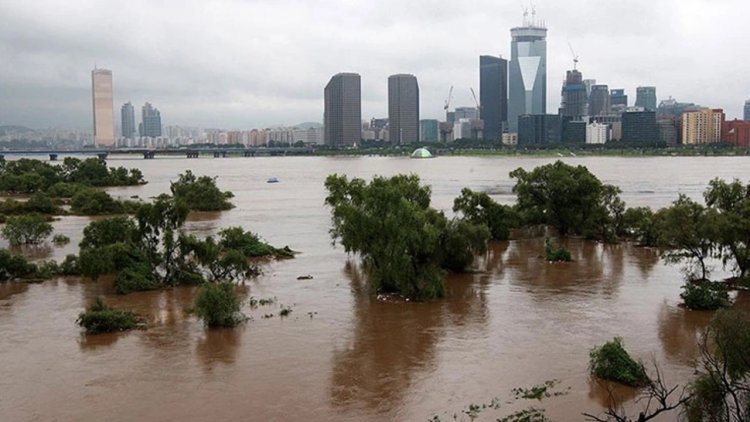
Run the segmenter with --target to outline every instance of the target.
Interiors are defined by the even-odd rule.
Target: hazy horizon
[[[455,86],[452,106],[474,106],[469,88],[478,89],[479,54],[510,56],[510,28],[522,24],[522,2],[478,1],[464,7],[421,0],[405,3],[388,0],[375,4],[337,0],[311,3],[293,0],[149,2],[140,0],[127,3],[84,1],[65,2],[5,0],[0,8],[0,125],[21,125],[33,128],[56,127],[85,128],[91,126],[91,71],[94,66],[113,70],[115,121],[119,124],[119,106],[130,100],[138,113],[146,100],[161,111],[164,125],[241,129],[323,121],[323,88],[333,74],[348,70],[362,75],[362,118],[387,117],[387,76],[408,72],[417,76],[420,86],[421,118],[443,119],[443,103],[451,85]],[[565,71],[573,67],[569,41],[580,59],[578,67],[585,78],[626,90],[631,106],[634,102],[636,85],[656,85],[658,102],[671,96],[680,101],[724,109],[728,119],[741,117],[743,102],[750,97],[750,62],[738,59],[748,40],[744,26],[727,24],[732,16],[747,16],[750,4],[739,0],[727,0],[722,6],[699,0],[654,2],[639,0],[606,4],[589,0],[573,0],[565,2],[536,1],[537,18],[544,20],[548,29],[547,112],[556,114]]]

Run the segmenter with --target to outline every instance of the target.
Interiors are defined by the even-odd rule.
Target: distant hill
[[[27,127],[22,126],[8,125],[0,125],[0,136],[15,134],[19,134],[23,133],[34,132],[34,130]]]
[[[296,128],[302,129],[317,128],[323,128],[324,126],[323,124],[316,122],[304,122],[293,126]]]

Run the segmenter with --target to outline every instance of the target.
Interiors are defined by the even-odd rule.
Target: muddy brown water
[[[486,191],[503,204],[514,201],[508,172],[519,166],[529,169],[554,159],[442,157],[430,160],[367,157],[347,158],[308,157],[144,160],[114,156],[109,164],[140,167],[149,182],[146,186],[108,189],[118,196],[148,198],[168,190],[169,180],[186,169],[217,177],[220,188],[235,192],[235,210],[192,215],[186,229],[202,236],[235,224],[257,232],[274,245],[287,245],[302,253],[295,259],[266,264],[265,274],[244,287],[245,298],[277,298],[275,305],[251,308],[246,300],[243,311],[253,319],[237,329],[209,330],[187,313],[195,290],[184,288],[119,296],[112,294],[110,282],[65,278],[34,284],[0,283],[0,421],[171,420],[426,420],[436,415],[450,421],[471,403],[488,403],[497,396],[502,408],[481,413],[479,420],[494,420],[526,405],[543,405],[554,420],[581,420],[581,412],[599,412],[608,399],[608,389],[588,379],[587,366],[589,348],[621,335],[630,351],[646,362],[656,360],[671,383],[683,382],[691,376],[697,337],[712,315],[679,308],[680,268],[663,264],[655,251],[626,245],[604,245],[573,239],[567,242],[575,261],[569,264],[548,264],[539,258],[544,242],[539,238],[494,243],[487,255],[476,260],[476,273],[448,276],[447,298],[429,303],[381,303],[369,296],[358,264],[330,243],[328,209],[323,205],[325,176],[333,172],[368,178],[377,174],[416,173],[433,188],[433,206],[448,211],[462,187]],[[568,163],[585,165],[605,182],[619,185],[627,205],[665,206],[681,192],[699,200],[707,182],[714,177],[749,179],[747,158],[565,158]],[[149,316],[148,330],[86,337],[74,323],[78,313],[99,294],[115,305]],[[54,223],[56,231],[72,237],[70,245],[24,252],[34,257],[62,259],[66,253],[75,253],[88,217],[66,217]],[[511,403],[511,388],[539,383],[552,378],[562,380],[559,389],[569,393],[540,403]],[[280,306],[292,306],[290,317],[278,317]],[[618,396],[634,397],[628,389],[616,389]],[[750,308],[744,296],[737,306]],[[280,183],[265,183],[273,175]],[[296,280],[310,273],[312,280]]]

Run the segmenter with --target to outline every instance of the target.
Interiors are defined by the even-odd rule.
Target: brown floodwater
[[[488,253],[476,260],[476,273],[448,276],[446,298],[428,303],[381,303],[368,294],[365,278],[355,260],[331,244],[323,180],[331,172],[360,177],[414,172],[433,188],[433,206],[448,211],[462,187],[485,191],[504,204],[514,200],[509,172],[520,165],[529,169],[553,159],[442,157],[430,160],[369,157],[343,158],[305,157],[141,160],[114,156],[109,164],[140,167],[149,185],[108,190],[117,196],[148,198],[169,190],[169,181],[185,170],[218,177],[219,187],[235,192],[233,211],[191,215],[186,229],[204,236],[235,224],[256,232],[273,244],[301,251],[296,259],[267,263],[264,275],[244,286],[244,298],[277,298],[275,304],[251,308],[247,299],[242,310],[253,319],[236,329],[208,329],[186,312],[196,291],[189,287],[119,296],[112,294],[111,280],[57,279],[38,284],[0,283],[0,421],[171,420],[386,420],[423,421],[434,416],[450,421],[470,404],[500,399],[501,409],[484,411],[478,420],[494,420],[526,405],[542,405],[554,420],[582,420],[581,412],[599,412],[609,399],[609,388],[589,379],[587,371],[589,349],[619,335],[633,355],[647,362],[657,361],[671,384],[689,380],[697,353],[696,341],[712,314],[679,308],[680,268],[663,264],[656,251],[626,244],[605,245],[573,239],[567,241],[575,262],[551,265],[540,258],[542,238],[493,243]],[[699,200],[708,181],[715,177],[749,179],[747,158],[674,158],[565,158],[568,163],[585,165],[604,181],[622,187],[622,197],[630,206],[664,207],[681,192]],[[86,337],[75,324],[76,316],[99,294],[112,304],[148,316],[148,330]],[[54,223],[56,231],[72,238],[70,245],[21,251],[36,259],[61,259],[68,253],[75,253],[88,217],[65,217]],[[540,403],[512,403],[511,388],[539,383],[559,378],[559,390],[569,393]],[[615,387],[616,396],[632,400],[634,392]],[[293,308],[290,317],[279,318],[281,305]],[[748,297],[740,297],[737,306],[750,308]],[[268,177],[277,177],[280,183],[266,184]],[[310,273],[312,280],[296,280]]]

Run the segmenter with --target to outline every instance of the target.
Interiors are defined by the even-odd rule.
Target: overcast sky
[[[453,106],[473,106],[469,87],[478,88],[478,56],[483,53],[510,56],[510,28],[522,23],[522,0],[429,1],[425,0],[251,0],[245,1],[169,0],[0,0],[0,124],[19,124],[34,127],[89,127],[91,123],[90,70],[96,65],[113,71],[116,123],[121,103],[131,100],[138,109],[147,100],[160,109],[164,124],[240,129],[323,120],[323,88],[332,74],[346,70],[362,75],[363,119],[387,116],[387,76],[396,73],[413,73],[418,77],[421,93],[421,118],[443,118],[442,105],[451,85],[455,86]],[[582,75],[615,88],[625,88],[633,104],[637,85],[656,85],[659,102],[671,95],[677,100],[724,108],[728,118],[740,117],[744,100],[750,97],[750,33],[746,22],[750,12],[750,0],[536,0],[537,16],[547,22],[548,32],[547,110],[557,112],[565,70],[573,67],[569,41],[579,56]]]

